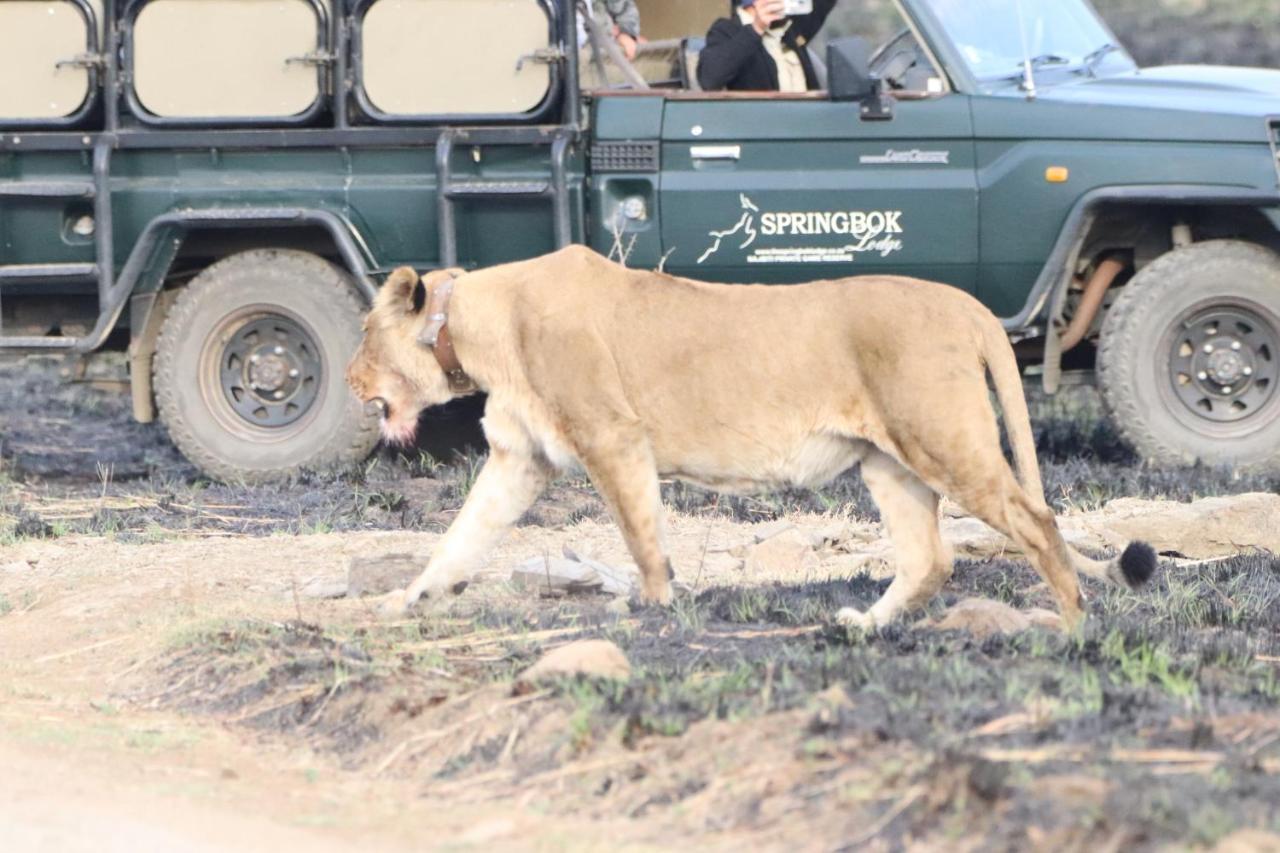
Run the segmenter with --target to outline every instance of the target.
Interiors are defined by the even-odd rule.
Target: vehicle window
[[[315,52],[324,33],[315,7],[303,0],[153,0],[142,5],[133,24],[131,51],[133,87],[142,110],[157,118],[183,120],[290,117],[312,109],[321,95],[317,68],[299,59]]]
[[[893,0],[843,0],[837,3],[818,36],[814,41],[815,49],[825,54],[826,44],[830,39],[853,36],[859,36],[867,40],[874,50],[880,49],[909,27]]]
[[[896,3],[891,0],[844,0],[837,4],[811,47],[820,62],[825,60],[827,44],[834,39],[855,36],[865,39],[872,49],[872,70],[895,91],[938,93],[945,89],[941,75],[936,72],[926,52],[922,49]]]
[[[79,111],[89,95],[90,76],[86,68],[64,64],[88,50],[89,34],[85,18],[74,3],[27,0],[0,1],[0,81],[0,121],[41,122],[67,118]]]
[[[374,0],[361,17],[359,73],[368,107],[385,116],[517,115],[535,110],[546,99],[551,83],[550,66],[536,54],[551,45],[551,25],[544,6],[536,0]],[[448,81],[447,86],[423,81]]]
[[[1129,62],[1121,49],[1111,48],[1114,38],[1091,9],[1075,0],[925,0],[977,78],[985,83],[1022,76],[1025,59],[1031,59],[1035,69],[1078,69],[1096,63],[1111,61]]]

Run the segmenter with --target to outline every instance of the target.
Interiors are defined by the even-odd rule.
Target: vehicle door
[[[920,41],[894,9],[894,20],[881,23],[873,37],[884,43],[872,65],[899,76],[893,84],[906,86],[892,102],[892,117],[870,120],[855,102],[834,102],[823,93],[682,93],[667,98],[662,127],[661,231],[667,271],[706,280],[784,283],[871,273],[912,275],[945,282],[973,292],[978,258],[977,188],[969,98],[954,93]],[[909,70],[893,58],[905,50],[917,52]],[[840,6],[825,27],[836,26]]]

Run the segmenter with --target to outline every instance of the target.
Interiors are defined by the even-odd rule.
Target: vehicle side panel
[[[981,210],[979,296],[998,316],[1014,316],[1023,307],[1071,211],[1085,194],[1102,187],[1220,186],[1224,191],[1273,189],[1275,184],[1263,144],[1198,140],[1140,141],[1137,135],[1154,120],[1147,111],[1094,108],[1087,118],[1074,107],[1053,104],[1053,116],[1022,100],[1003,98],[974,98],[978,180]],[[1049,183],[1046,172],[1049,167],[1066,167],[1070,175],[1064,183]],[[1085,127],[1107,128],[1119,139],[1100,140]],[[1172,116],[1163,119],[1173,126]]]

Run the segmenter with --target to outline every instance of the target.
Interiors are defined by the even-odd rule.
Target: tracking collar
[[[455,351],[448,324],[448,308],[455,281],[452,276],[447,276],[432,285],[429,289],[426,304],[428,323],[418,337],[420,343],[431,349],[436,359],[449,382],[450,390],[457,394],[467,394],[479,389],[462,367]]]

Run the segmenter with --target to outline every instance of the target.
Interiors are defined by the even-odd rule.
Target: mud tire
[[[345,386],[345,366],[360,342],[364,305],[347,274],[318,256],[292,249],[252,250],[227,257],[204,270],[176,298],[158,338],[154,372],[154,385],[159,415],[177,448],[206,475],[225,482],[266,482],[284,480],[305,471],[327,472],[351,468],[365,459],[378,441],[377,420],[366,414]],[[204,376],[208,355],[238,316],[259,310],[287,318],[303,330],[316,347],[320,367],[314,399],[296,422],[272,430],[237,420]]]
[[[1247,418],[1232,424],[1216,424],[1198,417],[1169,390],[1174,383],[1168,343],[1191,312],[1217,307],[1250,312],[1280,331],[1280,256],[1265,248],[1249,243],[1223,240],[1200,243],[1173,250],[1141,270],[1120,293],[1104,319],[1097,363],[1098,384],[1105,404],[1122,438],[1149,462],[1166,468],[1196,464],[1225,465],[1257,470],[1280,470],[1280,389],[1274,389],[1269,399]],[[1269,359],[1280,359],[1280,352],[1269,351]]]

